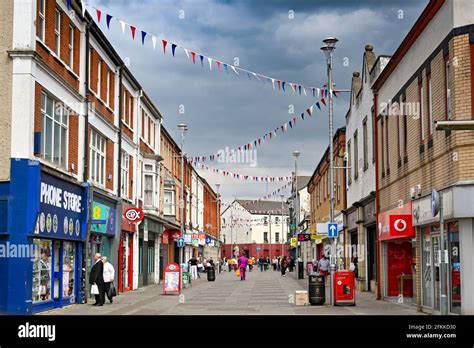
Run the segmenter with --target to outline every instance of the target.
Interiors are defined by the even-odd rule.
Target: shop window
[[[432,307],[432,269],[431,265],[432,261],[431,242],[431,238],[430,233],[428,228],[422,236],[422,276],[422,305],[428,307]]]
[[[36,303],[51,300],[52,264],[52,240],[33,239],[33,243],[35,248],[35,257],[33,261],[33,271],[32,294],[33,303]]]
[[[70,297],[74,295],[75,273],[75,247],[74,243],[70,242],[64,242],[63,245],[63,287],[62,285],[63,291],[63,298]]]
[[[155,266],[155,250],[154,243],[153,241],[149,241],[148,244],[148,273],[154,273],[155,269],[154,264]]]
[[[451,304],[450,309],[452,313],[461,314],[461,263],[459,241],[459,236],[458,223],[454,222],[449,224],[449,234],[448,238],[449,242],[448,246],[449,258],[449,277],[450,285]]]
[[[67,109],[62,104],[43,92],[41,98],[41,149],[40,154],[43,159],[56,165],[63,168],[66,168],[68,127],[68,122],[69,114]]]

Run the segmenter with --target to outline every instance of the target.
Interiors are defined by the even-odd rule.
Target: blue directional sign
[[[205,242],[207,245],[211,244],[212,240],[212,238],[208,236],[206,236]]]
[[[181,248],[184,247],[185,243],[185,241],[183,237],[179,237],[181,238],[178,238],[177,242],[177,246]]]
[[[328,223],[328,237],[331,238],[337,238],[338,236],[338,227],[337,223]]]

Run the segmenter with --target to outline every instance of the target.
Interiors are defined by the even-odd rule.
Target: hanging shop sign
[[[292,247],[296,247],[297,245],[297,238],[291,238],[290,241],[290,246]]]
[[[94,199],[92,205],[91,232],[109,235],[115,235],[116,219],[116,211],[113,204],[100,200],[100,201]]]
[[[144,215],[143,211],[139,208],[133,207],[126,209],[123,214],[123,218],[132,223],[137,223],[143,220],[144,216]]]
[[[87,212],[87,201],[85,198],[85,189],[81,187],[55,177],[45,173],[41,173],[40,196],[40,206],[34,235],[51,238],[65,239],[83,241],[86,236],[85,219]]]
[[[188,234],[184,234],[184,240],[186,244],[191,244],[192,242],[192,234],[186,233]]]
[[[407,239],[415,236],[415,230],[412,223],[412,202],[408,203],[379,214],[378,221],[379,221],[378,230],[380,240]]]

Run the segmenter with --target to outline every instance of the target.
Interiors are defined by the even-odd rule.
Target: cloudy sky
[[[332,35],[339,39],[334,56],[334,81],[339,89],[350,88],[352,71],[360,71],[364,46],[369,43],[374,45],[376,55],[393,53],[426,5],[428,0],[336,0],[328,1],[312,0],[240,0],[88,0],[89,6],[94,6],[143,30],[179,45],[231,64],[238,58],[240,67],[285,81],[311,86],[322,87],[326,80],[326,65],[324,56],[320,50],[322,39]],[[189,126],[185,150],[190,156],[209,155],[227,147],[233,148],[251,142],[299,114],[316,101],[312,97],[286,92],[274,91],[271,83],[252,80],[241,74],[212,71],[206,65],[203,69],[197,60],[195,66],[182,50],[177,50],[175,59],[168,52],[165,57],[160,45],[154,51],[150,39],[142,47],[139,32],[133,42],[128,27],[123,35],[120,23],[113,20],[109,31],[102,20],[100,26],[158,108],[164,117],[164,125],[178,142],[180,137],[176,124],[185,123]],[[289,176],[294,168],[293,151],[300,150],[299,174],[311,175],[328,143],[327,109],[323,107],[322,112],[316,109],[313,118],[298,123],[295,128],[258,148],[256,155],[257,165],[207,162],[209,166],[249,175]],[[211,184],[220,183],[223,200],[228,201],[234,197],[251,199],[258,198],[281,187],[284,183],[255,183],[223,177],[201,169],[200,172]],[[348,93],[334,100],[335,127],[343,126],[348,106]]]

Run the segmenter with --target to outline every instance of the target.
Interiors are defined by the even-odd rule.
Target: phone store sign
[[[85,228],[83,223],[83,219],[86,213],[84,194],[84,188],[62,180],[48,174],[42,173],[40,188],[40,208],[35,228],[34,235],[43,237],[74,240],[85,240]]]

